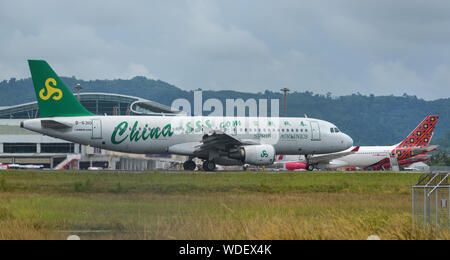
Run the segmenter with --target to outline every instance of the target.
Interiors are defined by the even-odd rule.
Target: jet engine
[[[263,165],[270,165],[274,163],[275,157],[275,148],[271,145],[249,145],[245,146],[242,146],[235,150],[229,153],[230,158],[236,159],[248,164],[260,166]]]

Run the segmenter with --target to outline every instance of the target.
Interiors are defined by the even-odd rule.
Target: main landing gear
[[[193,160],[189,160],[183,163],[183,169],[186,171],[194,171],[197,167],[197,166]],[[215,171],[216,167],[216,165],[213,161],[205,160],[203,163],[203,167],[204,171]]]
[[[190,160],[189,160],[183,163],[183,169],[187,171],[194,171],[196,169],[196,165],[194,161]]]
[[[311,171],[312,171],[316,168],[315,167],[314,165],[310,163],[311,155],[305,155],[306,163],[306,170]]]
[[[203,169],[206,171],[214,171],[216,168],[216,166],[214,162],[212,161],[207,160],[203,162]]]

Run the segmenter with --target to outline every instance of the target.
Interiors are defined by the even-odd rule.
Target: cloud
[[[425,85],[424,80],[419,77],[415,72],[410,70],[403,65],[401,61],[389,61],[387,62],[379,63],[375,63],[371,65],[369,69],[370,79],[372,83],[374,94],[391,93],[396,95],[400,95],[407,92],[409,92],[404,90],[404,86],[408,86],[408,90],[416,92],[424,89]]]
[[[439,66],[429,75],[425,77],[421,77],[418,73],[411,69],[406,67],[401,61],[389,61],[388,62],[376,63],[371,64],[368,72],[370,76],[370,85],[372,90],[370,93],[381,95],[388,93],[396,95],[401,95],[404,93],[421,97],[427,99],[435,99],[445,97],[447,88],[450,83],[450,67],[443,65]]]
[[[439,84],[442,84],[446,86],[446,87],[450,86],[450,67],[447,65],[439,65],[435,70],[432,75],[432,80]]]
[[[450,96],[448,73],[450,66],[450,3],[446,1],[427,2],[412,0],[362,2],[358,0],[328,1],[285,0],[281,1],[258,0],[236,1],[206,0],[156,1],[133,0],[125,2],[117,0],[74,1],[42,0],[38,2],[5,0],[0,2],[0,79],[29,77],[26,60],[30,58],[47,59],[59,74],[85,79],[128,78],[139,75],[164,80],[185,89],[230,89],[256,92],[268,89],[276,91],[285,86],[298,91],[331,92],[335,95],[349,94],[357,92],[384,95],[408,93],[429,99]]]
[[[121,78],[128,79],[130,79],[137,76],[143,76],[150,79],[156,79],[149,71],[146,67],[145,65],[132,63],[130,64],[129,64],[126,70],[126,71]]]

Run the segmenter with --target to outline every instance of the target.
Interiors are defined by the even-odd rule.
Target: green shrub
[[[74,184],[74,188],[75,192],[87,192],[91,190],[93,185],[92,184],[89,178],[83,183],[81,182],[77,182]]]

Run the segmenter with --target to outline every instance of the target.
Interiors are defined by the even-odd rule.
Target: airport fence
[[[431,173],[422,175],[419,181],[412,189],[412,204],[413,228],[422,228],[426,234],[429,230],[434,230],[437,236],[440,230],[445,230],[450,231],[450,173],[444,173]]]

